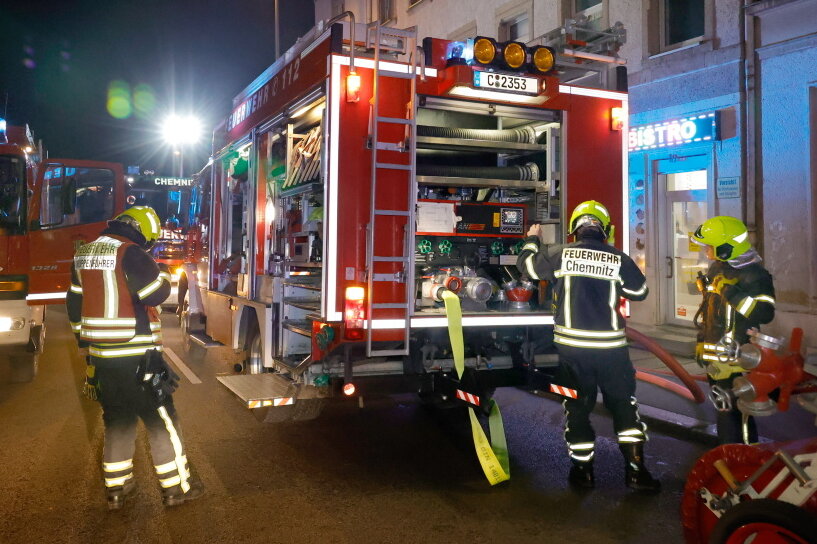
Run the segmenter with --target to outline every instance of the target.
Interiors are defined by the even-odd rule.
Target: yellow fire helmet
[[[604,235],[605,239],[609,237],[611,230],[611,220],[609,212],[604,205],[599,202],[594,200],[583,202],[576,206],[570,218],[568,235],[574,235],[580,226],[595,225],[599,227]]]
[[[716,259],[723,261],[727,261],[742,255],[752,247],[748,237],[748,230],[744,223],[739,219],[729,216],[717,216],[707,220],[698,227],[690,239],[696,244],[704,246],[713,246]]]
[[[122,222],[133,227],[145,237],[148,247],[154,243],[159,238],[161,231],[160,219],[152,207],[144,206],[134,206],[127,209],[116,217],[114,220]]]

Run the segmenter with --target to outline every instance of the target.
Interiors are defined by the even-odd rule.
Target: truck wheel
[[[742,544],[750,542],[788,543],[807,544],[812,542],[817,526],[817,516],[792,504],[772,499],[757,499],[741,503],[728,510],[719,520],[710,536],[709,544]]]
[[[247,336],[246,351],[246,357],[243,362],[241,372],[245,374],[259,374],[265,372],[263,364],[263,354],[261,334],[257,323],[252,324]]]
[[[28,347],[34,351],[29,351],[12,352],[9,356],[10,373],[9,377],[11,383],[27,383],[32,381],[37,374],[39,358],[44,348],[45,334],[45,323],[32,328],[30,343],[34,345]]]
[[[191,322],[191,318],[189,310],[189,293],[185,293],[184,298],[180,304],[178,313],[182,347],[185,352],[189,352],[191,350],[192,342],[190,338],[190,335],[192,331]]]
[[[9,355],[10,373],[10,383],[27,383],[32,381],[37,374],[39,353],[16,353]]]

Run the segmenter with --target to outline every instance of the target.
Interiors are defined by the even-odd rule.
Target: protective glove
[[[99,397],[99,386],[98,381],[95,375],[95,366],[90,363],[86,365],[86,374],[85,381],[83,385],[83,394],[90,400],[97,401]]]
[[[721,275],[719,275],[714,278],[711,285],[712,290],[725,298],[727,295],[727,291],[737,283],[738,279],[736,278],[729,279]]]

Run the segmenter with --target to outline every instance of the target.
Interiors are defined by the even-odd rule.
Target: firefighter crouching
[[[568,479],[571,484],[586,488],[594,487],[593,459],[595,435],[589,417],[595,405],[598,389],[602,392],[605,406],[611,411],[620,449],[625,459],[625,484],[633,489],[655,492],[660,490],[660,482],[651,476],[644,464],[643,445],[646,440],[646,425],[640,421],[635,394],[635,372],[629,356],[625,331],[625,322],[618,309],[621,296],[636,301],[645,299],[648,292],[644,275],[630,257],[607,243],[613,229],[607,209],[599,202],[587,201],[578,205],[571,215],[568,235],[575,235],[575,241],[567,245],[540,249],[539,224],[531,226],[517,262],[520,271],[533,279],[554,280],[555,341],[560,361],[560,385],[572,380],[579,398],[565,400],[565,436],[572,465]]]
[[[705,276],[699,277],[698,286],[703,295],[703,301],[693,321],[698,329],[696,358],[700,365],[706,368],[710,385],[731,392],[733,380],[744,371],[739,365],[730,363],[728,355],[733,348],[748,342],[748,330],[769,322],[773,319],[775,308],[773,278],[761,264],[761,258],[748,240],[748,230],[743,222],[733,217],[719,216],[706,220],[691,236],[691,241],[705,248],[707,257],[712,261]],[[717,430],[720,443],[752,443],[757,441],[757,432],[754,419],[750,417],[744,421],[738,408],[731,403],[720,407],[717,418]]]
[[[170,294],[170,275],[162,271],[146,251],[160,235],[160,220],[152,207],[134,206],[116,217],[96,240],[80,247],[75,254],[72,270],[72,282],[67,295],[68,316],[81,347],[88,347],[89,355],[85,393],[102,404],[105,429],[103,471],[109,509],[121,509],[127,495],[134,491],[133,468],[137,418],[141,418],[147,429],[150,440],[152,457],[162,490],[163,504],[172,506],[197,498],[204,492],[199,480],[191,476],[171,395],[177,385],[178,378],[162,359],[161,323],[156,309]]]

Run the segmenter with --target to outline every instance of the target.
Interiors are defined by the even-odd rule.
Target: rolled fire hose
[[[491,398],[488,424],[491,437],[490,442],[478,420],[473,408],[469,406],[469,414],[476,453],[485,475],[491,485],[495,485],[510,478],[508,449],[500,410],[495,400]],[[465,367],[464,362],[464,343],[462,329],[462,313],[458,295],[446,289],[441,295],[445,304],[449,335],[455,367],[458,377],[462,379]]]
[[[517,143],[526,143],[535,144],[537,136],[535,130],[531,127],[525,127],[518,129],[507,129],[503,130],[485,129],[469,129],[424,125],[417,125],[417,136],[439,137],[457,139],[470,139]]]
[[[539,181],[539,168],[535,163],[529,162],[524,165],[504,167],[486,166],[463,166],[441,165],[418,164],[416,168],[417,175],[424,176],[453,177],[476,178],[528,181]]]
[[[705,395],[696,384],[695,380],[680,364],[676,359],[658,344],[639,332],[628,326],[625,329],[628,339],[641,345],[660,359],[683,383],[695,402],[700,404],[705,401]],[[673,390],[673,388],[657,382],[662,381],[659,377],[653,376],[654,380],[650,382],[663,387],[669,390]],[[643,379],[643,372],[642,375],[640,379]]]

